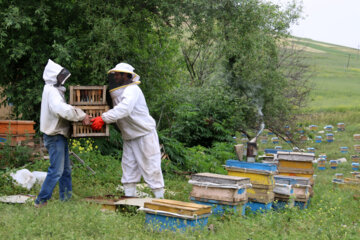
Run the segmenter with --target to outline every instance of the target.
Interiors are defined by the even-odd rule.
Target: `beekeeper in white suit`
[[[92,126],[93,130],[100,130],[104,123],[116,123],[121,131],[123,140],[123,146],[122,167],[123,173],[121,181],[124,187],[125,192],[125,196],[136,196],[136,183],[140,182],[142,176],[153,192],[156,198],[163,198],[164,194],[164,182],[161,167],[161,155],[155,120],[150,115],[143,93],[138,85],[140,77],[134,72],[134,68],[130,65],[126,63],[120,63],[108,72],[109,90],[114,107],[100,116],[90,120],[93,122]]]
[[[40,122],[40,130],[43,134],[44,144],[49,153],[50,161],[50,165],[48,169],[47,175],[41,188],[40,192],[35,201],[35,207],[41,207],[47,204],[58,181],[59,183],[59,190],[60,200],[64,201],[71,197],[72,189],[71,169],[69,157],[68,142],[67,138],[70,136],[70,126],[69,121],[83,121],[83,124],[90,125],[90,120],[88,115],[80,109],[72,106],[66,103],[64,95],[66,90],[64,84],[71,74],[67,69],[49,59],[43,73],[43,77],[45,84],[42,95]]]

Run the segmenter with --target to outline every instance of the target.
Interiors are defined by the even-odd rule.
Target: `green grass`
[[[322,53],[306,52],[306,56],[308,57],[308,61],[315,75],[311,79],[311,83],[313,87],[311,94],[311,100],[308,109],[314,112],[326,110],[351,109],[354,107],[360,106],[360,54],[358,50],[305,39],[297,39],[295,43],[302,46],[309,47],[318,50],[323,51]]]

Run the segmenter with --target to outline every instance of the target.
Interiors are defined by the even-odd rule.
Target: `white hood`
[[[57,76],[63,68],[62,66],[54,62],[50,59],[49,59],[47,64],[44,70],[43,74],[43,78],[46,84],[50,84],[53,85],[57,83]]]

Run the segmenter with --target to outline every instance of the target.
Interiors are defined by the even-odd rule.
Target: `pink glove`
[[[96,117],[90,120],[92,123],[91,128],[96,131],[100,130],[105,123],[101,117],[101,116],[97,117]]]

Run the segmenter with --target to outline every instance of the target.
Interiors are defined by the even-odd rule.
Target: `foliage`
[[[8,141],[7,141],[2,145],[0,145],[0,168],[17,168],[22,166],[29,162],[31,159],[33,154],[33,150],[30,148],[26,146],[18,145],[13,146],[8,143]]]
[[[73,74],[68,84],[93,85],[104,85],[106,72],[116,64],[122,61],[128,62],[134,66],[138,74],[142,77],[145,95],[151,100],[170,86],[176,79],[176,73],[173,66],[177,61],[173,59],[177,44],[169,36],[171,32],[166,26],[156,10],[156,3],[144,3],[129,1],[102,1],[94,0],[80,1],[68,0],[60,2],[47,1],[37,2],[27,2],[22,0],[10,1],[0,1],[0,15],[2,20],[0,26],[0,57],[4,60],[0,67],[2,74],[0,78],[0,84],[4,89],[3,94],[8,102],[13,104],[16,118],[31,119],[39,119],[42,86],[44,82],[41,78],[43,69],[49,57],[68,69]]]
[[[248,121],[252,110],[245,105],[243,99],[239,98],[232,94],[230,88],[224,86],[215,76],[214,80],[207,85],[200,88],[199,87],[177,88],[165,95],[158,108],[167,113],[166,115],[160,113],[159,121],[158,125],[160,129],[166,129],[166,134],[178,140],[183,143],[188,147],[199,145],[210,147],[215,141],[229,141],[233,132]]]

